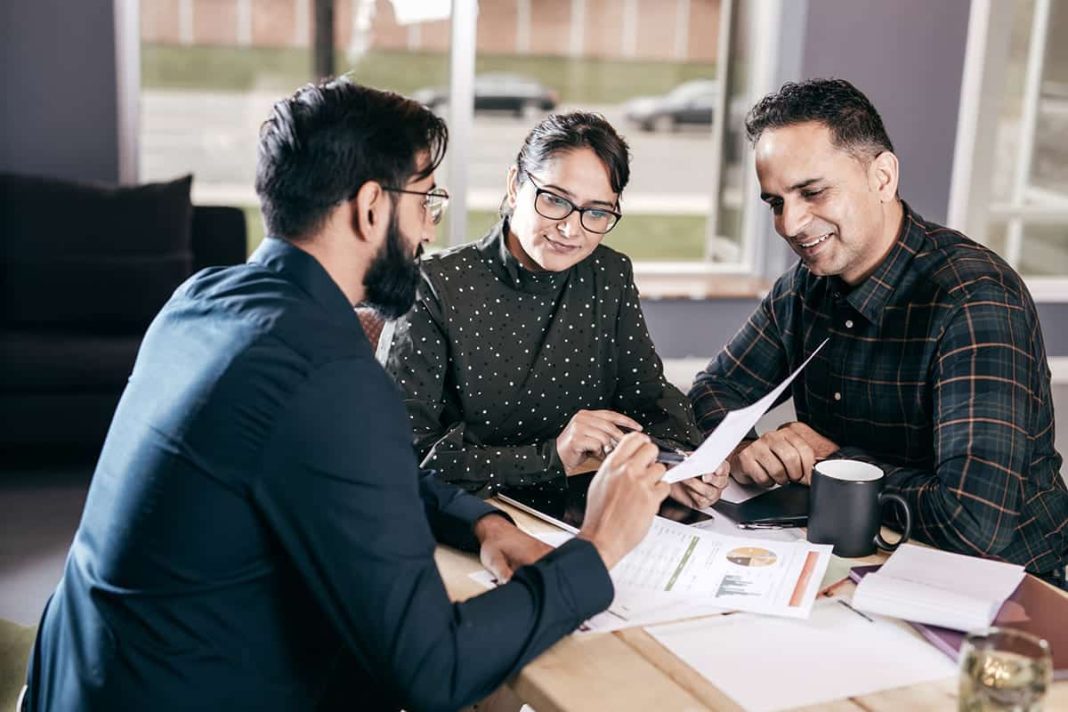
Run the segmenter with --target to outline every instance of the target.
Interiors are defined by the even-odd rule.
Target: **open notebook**
[[[1051,646],[1055,680],[1068,679],[1068,616],[1068,594],[1033,576],[1025,576],[1021,583],[995,613],[991,624],[998,627],[1020,630],[1045,639]],[[952,659],[956,660],[965,635],[964,632],[945,627],[913,621],[908,621],[926,640]],[[854,567],[849,576],[858,583],[881,568],[879,565]]]
[[[990,625],[1001,606],[1023,580],[1025,574],[1022,566],[951,553],[935,549],[907,544],[896,550],[878,572],[865,577],[858,586],[852,604],[860,610],[963,631],[979,629]]]

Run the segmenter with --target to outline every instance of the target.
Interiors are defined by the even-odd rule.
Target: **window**
[[[518,0],[478,3],[474,0],[334,0],[336,68],[361,82],[413,96],[447,118],[453,140],[438,179],[454,194],[452,214],[439,228],[439,245],[476,240],[497,218],[507,172],[528,130],[550,111],[581,109],[602,112],[629,141],[633,151],[632,177],[623,199],[624,218],[606,243],[630,255],[650,274],[706,276],[710,273],[757,271],[756,229],[747,225],[745,197],[753,179],[740,127],[753,96],[767,88],[759,83],[760,55],[769,49],[749,38],[759,18],[732,0]],[[250,250],[263,236],[253,187],[257,130],[274,101],[312,79],[315,0],[143,0],[141,15],[142,62],[140,179],[160,180],[193,171],[195,203],[244,205],[250,226]],[[470,96],[470,107],[454,107],[453,96]]]
[[[951,204],[951,219],[972,236],[993,248],[1043,293],[1051,288],[1062,296],[1068,292],[1068,166],[1068,46],[1055,40],[1068,32],[1068,3],[1050,0],[1019,0],[980,7],[989,14],[973,19],[965,70],[974,78],[970,86],[966,80],[962,106],[962,126],[966,129],[964,143],[958,141],[958,162],[972,167],[955,172],[954,198]]]

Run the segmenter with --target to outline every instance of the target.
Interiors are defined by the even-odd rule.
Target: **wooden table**
[[[567,637],[530,663],[508,684],[514,693],[538,712],[604,710],[740,710],[737,704],[651,637],[644,629],[636,628],[610,633]],[[955,675],[944,680],[845,699],[808,708],[843,712],[956,709],[957,681]],[[456,600],[462,600],[485,591],[467,575],[480,569],[477,557],[439,545],[436,559],[449,593]],[[498,501],[493,503],[507,511],[527,532],[554,531],[554,527]],[[1068,681],[1054,683],[1046,702],[1046,710],[1068,709]],[[856,560],[857,564],[882,562],[887,556],[879,554]]]

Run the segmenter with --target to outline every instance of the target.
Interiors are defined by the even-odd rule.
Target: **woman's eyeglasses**
[[[540,187],[533,177],[528,174],[528,178],[536,189],[534,207],[536,212],[543,217],[554,220],[562,220],[566,218],[573,212],[579,212],[581,226],[592,233],[605,234],[614,228],[623,215],[618,212],[603,208],[580,208],[568,199],[558,195],[547,189]]]

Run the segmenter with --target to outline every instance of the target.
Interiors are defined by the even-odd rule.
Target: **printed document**
[[[727,535],[687,526],[656,516],[649,532],[638,546],[610,571],[616,594],[608,610],[590,619],[580,628],[580,632],[601,632],[742,610],[804,619],[810,612],[831,558],[831,546],[810,544],[802,540],[785,541]],[[535,535],[552,546],[558,546],[571,536],[563,531]],[[492,575],[484,570],[469,575],[488,589],[495,584]]]
[[[776,400],[807,365],[827,343],[826,338],[805,361],[787,378],[768,394],[750,406],[734,411],[730,411],[716,428],[694,452],[683,461],[666,472],[663,480],[672,483],[687,479],[714,471],[752,430],[760,419],[774,404]]]
[[[830,559],[832,547],[797,540],[788,542],[748,537],[729,536],[655,517],[649,535],[610,572],[618,590],[655,594],[670,593],[687,596],[723,608],[802,618],[808,616]]]
[[[746,710],[763,711],[818,705],[848,697],[863,695],[882,690],[954,677],[957,666],[901,622],[858,614],[836,599],[820,599],[808,620],[764,617],[744,613],[656,626],[647,629],[649,634]]]

